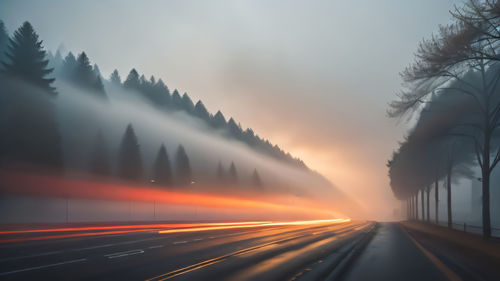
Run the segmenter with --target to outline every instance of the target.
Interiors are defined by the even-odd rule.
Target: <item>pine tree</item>
[[[9,39],[9,44],[6,55],[7,57],[7,62],[2,62],[5,72],[12,77],[17,77],[38,87],[51,94],[56,94],[55,89],[51,85],[55,79],[51,78],[44,78],[54,70],[52,69],[47,69],[48,61],[46,58],[46,53],[43,49],[42,42],[38,40],[38,36],[29,22],[25,22],[14,34],[13,38]]]
[[[93,67],[93,69],[92,69],[95,75],[100,78],[102,77],[102,75],[99,68],[97,64],[94,64]]]
[[[184,93],[182,97],[182,108],[188,113],[192,113],[194,110],[194,105],[192,101],[188,95],[186,94],[188,93]]]
[[[130,180],[140,181],[143,177],[143,169],[139,146],[135,133],[131,124],[129,124],[126,129],[119,149],[118,158],[118,176],[123,179]]]
[[[233,118],[230,118],[230,119],[227,124],[227,127],[230,135],[235,138],[237,139],[241,139],[242,135],[242,130],[240,126],[236,124],[236,123]]]
[[[156,157],[153,169],[153,178],[156,183],[162,185],[168,185],[172,184],[172,175],[171,166],[169,160],[168,153],[163,143],[161,146]]]
[[[234,162],[231,162],[231,163],[228,174],[228,178],[231,183],[237,183],[238,179],[236,168]]]
[[[217,111],[217,112],[212,119],[212,126],[216,128],[225,128],[227,124],[224,115],[220,112],[222,111]]]
[[[70,80],[79,86],[90,91],[92,93],[101,98],[107,98],[104,90],[104,86],[101,80],[100,76],[96,75],[95,69],[91,65],[88,57],[84,51],[77,58],[76,66],[74,70],[73,74],[70,78]]]
[[[184,148],[182,145],[179,145],[178,149],[177,149],[175,165],[176,169],[175,170],[176,175],[177,183],[182,186],[188,185],[190,184],[192,179],[191,176],[191,170],[189,160]]]
[[[112,84],[116,86],[120,86],[121,84],[121,78],[117,70],[118,69],[115,69],[110,76],[110,80]]]
[[[3,21],[0,20],[0,62],[5,62],[6,58],[7,58],[5,54],[7,51],[8,44],[9,40],[9,36],[7,32],[4,24]]]
[[[171,98],[170,93],[168,88],[160,78],[153,87],[153,93],[154,91],[153,98],[156,105],[162,108],[166,108],[171,102]]]
[[[123,84],[125,88],[133,90],[140,90],[140,86],[139,75],[137,71],[136,71],[134,67],[129,73],[126,79]]]
[[[72,77],[73,77],[75,70],[77,66],[77,62],[75,57],[72,52],[69,52],[67,56],[65,57],[60,73],[60,77],[68,79]]]
[[[182,99],[179,94],[179,92],[175,89],[172,94],[171,105],[173,109],[178,110],[182,110],[183,108],[183,103]]]
[[[103,136],[100,130],[99,130],[96,137],[90,159],[89,164],[89,172],[97,175],[104,176],[109,176],[111,173],[110,163],[109,163],[107,146]]]
[[[194,108],[194,115],[205,121],[209,122],[210,120],[210,115],[204,105],[200,99],[196,104]]]
[[[256,169],[254,169],[252,176],[252,184],[256,187],[260,187],[262,186],[262,182],[258,173]]]
[[[53,67],[54,65],[54,75],[57,76],[60,74],[61,70],[62,67],[64,62],[61,52],[60,48],[58,48],[54,56]]]

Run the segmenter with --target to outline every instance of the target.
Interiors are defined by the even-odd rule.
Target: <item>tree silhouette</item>
[[[131,124],[130,123],[127,127],[123,137],[121,143],[118,154],[118,176],[123,179],[140,181],[143,176],[143,169],[139,146],[135,133]]]
[[[117,70],[118,69],[115,69],[110,76],[110,80],[113,85],[117,86],[121,85],[122,81],[121,83],[121,78]]]
[[[7,32],[3,21],[0,20],[0,62],[5,62],[6,56],[5,54],[7,50],[9,40],[9,36]]]
[[[10,39],[7,54],[7,62],[2,62],[6,70],[0,76],[0,103],[1,109],[0,128],[1,132],[0,145],[0,162],[9,165],[26,164],[46,167],[62,171],[62,155],[59,132],[53,105],[50,99],[55,93],[54,89],[50,85],[54,79],[43,78],[52,70],[46,68],[48,62],[45,57],[45,53],[37,35],[29,23],[25,22],[15,33],[14,37]]]
[[[91,157],[89,163],[89,171],[94,174],[102,176],[109,176],[111,173],[110,163],[109,163],[107,146],[103,136],[100,130],[99,130],[96,136],[93,148],[91,152]]]
[[[217,111],[217,112],[212,119],[212,126],[216,128],[225,128],[227,124],[224,115],[220,112],[222,111]]]
[[[46,58],[46,53],[43,49],[42,42],[38,40],[38,36],[29,22],[24,22],[22,26],[17,30],[15,32],[13,38],[9,39],[9,43],[8,50],[6,54],[8,62],[2,62],[5,69],[6,73],[12,77],[17,77],[42,89],[48,93],[55,94],[55,89],[51,85],[55,79],[51,78],[44,78],[54,70],[52,69],[47,69],[48,61]]]
[[[191,170],[189,160],[184,148],[181,144],[179,146],[176,153],[175,164],[176,170],[175,168],[177,183],[182,186],[189,185],[191,182]]]
[[[69,79],[72,77],[77,66],[77,62],[75,57],[72,52],[69,52],[67,56],[65,58],[60,72],[60,76],[63,78]]]
[[[252,176],[252,184],[256,187],[260,187],[262,186],[262,182],[259,175],[257,171],[257,169],[254,169]]]
[[[230,135],[235,138],[237,139],[241,139],[242,135],[242,130],[240,126],[236,124],[236,123],[233,118],[230,118],[227,124],[227,127]]]
[[[135,90],[140,90],[140,86],[139,75],[137,71],[136,71],[134,67],[129,73],[126,79],[123,84],[125,88]]]
[[[182,97],[182,108],[188,113],[193,113],[194,111],[194,105],[192,101],[188,95],[186,94],[188,93],[184,93]]]
[[[201,100],[197,102],[194,108],[194,115],[205,121],[210,122],[210,115],[204,105]]]
[[[153,178],[156,183],[162,185],[168,185],[172,184],[172,174],[171,167],[168,156],[167,151],[163,143],[161,146],[157,154],[153,169]]]
[[[182,110],[183,108],[183,103],[182,99],[179,94],[179,92],[175,89],[172,94],[171,105],[174,110]]]
[[[77,57],[76,65],[70,80],[74,82],[77,85],[85,89],[89,90],[97,96],[101,98],[107,98],[104,91],[104,87],[100,77],[101,76],[96,74],[95,68],[93,69],[91,65],[88,57],[84,51]]]
[[[237,171],[235,166],[234,162],[231,162],[231,163],[228,174],[228,180],[232,183],[237,183],[238,181]]]

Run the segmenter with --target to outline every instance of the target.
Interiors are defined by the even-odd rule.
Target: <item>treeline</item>
[[[59,51],[55,56],[48,56],[44,50],[42,44],[30,23],[26,21],[10,38],[2,22],[0,21],[0,158],[0,167],[43,167],[60,173],[64,172],[65,167],[61,145],[61,135],[55,110],[52,100],[59,94],[53,84],[56,78],[49,78],[53,75],[60,79],[82,88],[107,103],[108,99],[100,72],[97,65],[91,65],[87,56],[83,51],[76,58],[71,52],[63,59]],[[141,182],[146,181],[164,186],[174,185],[183,186],[195,183],[189,158],[183,145],[178,145],[173,161],[170,160],[164,143],[159,147],[151,171],[145,170],[138,139],[130,123],[123,134],[115,161],[112,161],[107,142],[102,132],[98,131],[89,154],[88,164],[84,171],[97,176],[110,177],[117,177],[125,180]],[[192,103],[186,93],[182,99],[176,91],[171,95],[161,80],[155,81],[153,77],[148,82],[133,69],[123,85],[116,70],[111,76],[110,83],[129,89],[140,91],[158,106],[176,110]],[[213,171],[215,180],[220,183],[234,184],[241,183],[234,162],[226,171],[220,162],[217,169]],[[258,172],[255,168],[249,178],[254,187],[260,187],[262,183]],[[199,115],[203,103],[199,102],[189,112]],[[205,110],[206,116],[214,120],[223,120],[226,125],[232,123],[219,118],[220,113],[213,117]]]
[[[116,87],[120,87],[138,93],[159,110],[167,112],[181,111],[198,118],[204,121],[208,126],[222,131],[224,136],[243,142],[255,150],[264,154],[299,167],[307,169],[307,167],[303,161],[282,150],[278,145],[274,145],[267,140],[260,137],[250,128],[243,130],[240,124],[235,121],[231,116],[228,121],[220,110],[213,114],[209,112],[201,100],[194,103],[186,92],[181,95],[176,88],[171,92],[162,79],[156,79],[153,75],[148,79],[143,75],[139,74],[136,69],[131,69],[123,82],[119,72],[115,69],[109,77],[109,82]],[[97,64],[91,66],[88,58],[84,51],[76,57],[71,51],[63,58],[62,52],[59,48],[53,56],[49,51],[48,57],[50,65],[49,66],[53,67],[56,78],[72,82],[79,86],[88,90],[94,90],[95,94],[104,99],[107,99],[102,80],[101,74]]]
[[[448,226],[452,228],[452,185],[455,178],[465,177],[481,181],[482,189],[476,191],[482,194],[482,218],[483,236],[488,239],[491,235],[490,204],[499,200],[490,198],[490,178],[500,159],[500,141],[498,132],[500,117],[500,58],[498,54],[500,43],[500,1],[469,0],[462,6],[452,10],[453,22],[445,26],[441,26],[438,33],[420,43],[414,62],[402,72],[403,88],[398,99],[391,103],[388,113],[390,117],[404,118],[415,112],[420,112],[417,124],[388,162],[392,190],[399,199],[407,201],[409,218],[418,218],[419,208],[422,214],[421,218],[430,221],[429,212],[429,198],[433,189],[435,198],[435,221],[438,222],[439,181],[444,181],[447,192],[447,216]],[[477,168],[482,172],[478,177],[474,175],[472,168]],[[418,204],[418,195],[420,195],[420,208]],[[424,218],[424,208],[428,210]]]

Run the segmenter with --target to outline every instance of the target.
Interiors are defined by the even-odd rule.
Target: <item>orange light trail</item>
[[[352,221],[349,219],[333,219],[329,220],[319,220],[303,221],[281,222],[273,222],[253,224],[246,225],[224,226],[201,227],[195,228],[177,229],[161,230],[157,232],[160,234],[180,233],[185,232],[196,232],[214,230],[236,229],[243,228],[262,227],[269,226],[281,226],[304,225],[320,224],[337,223],[342,223]]]

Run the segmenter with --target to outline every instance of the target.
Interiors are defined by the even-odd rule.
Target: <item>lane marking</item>
[[[81,259],[73,260],[63,262],[46,265],[33,267],[22,269],[12,271],[4,272],[0,273],[0,276],[3,276],[12,274],[17,273],[34,270],[57,266],[74,263],[82,262],[88,260],[85,258]]]
[[[207,260],[188,266],[159,275],[146,280],[147,281],[151,281],[156,280],[161,281],[173,278],[180,275],[199,269],[206,267],[211,265],[225,260],[231,257],[236,256],[243,254],[272,245],[290,241],[308,236],[310,236],[310,232],[305,234],[303,234],[291,237],[285,238],[255,246],[236,251],[231,253]],[[359,225],[354,225],[339,229],[343,233],[348,232],[348,227],[351,230]],[[335,235],[336,233],[335,229],[328,232],[334,232]]]
[[[164,245],[156,245],[154,246],[150,246],[149,249],[154,249],[164,247]]]
[[[442,271],[447,278],[452,281],[462,281],[462,279],[453,271],[442,262],[433,254],[423,247],[404,227],[400,225],[400,226],[403,231],[410,239],[426,256],[440,271]]]
[[[202,238],[197,238],[192,241],[201,241],[204,239]]]
[[[119,258],[122,257],[129,256],[133,255],[140,254],[144,253],[144,250],[140,249],[135,249],[137,250],[132,250],[123,252],[119,252],[105,255],[103,255],[109,259]]]
[[[172,243],[173,245],[182,244],[188,243],[188,241],[177,241]]]

